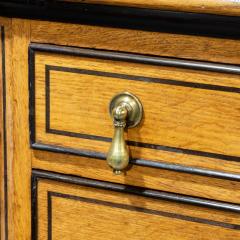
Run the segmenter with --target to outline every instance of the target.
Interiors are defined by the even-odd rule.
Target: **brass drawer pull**
[[[142,119],[143,111],[142,105],[138,98],[132,94],[126,92],[118,94],[112,98],[109,108],[110,114],[113,120],[114,128],[114,134],[112,142],[109,151],[107,155],[107,160],[108,164],[112,167],[115,174],[121,174],[122,170],[123,170],[128,166],[129,162],[129,151],[124,138],[124,128],[132,128],[138,125]]]

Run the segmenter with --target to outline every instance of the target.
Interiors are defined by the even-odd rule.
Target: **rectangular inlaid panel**
[[[89,239],[99,240],[112,239],[116,240],[135,239],[163,239],[168,240],[179,239],[183,240],[192,239],[207,240],[211,234],[211,240],[234,240],[240,237],[240,225],[239,213],[222,210],[215,210],[210,208],[197,206],[159,199],[156,194],[162,197],[162,193],[149,190],[141,191],[141,189],[128,187],[125,191],[123,185],[113,184],[80,178],[65,176],[58,174],[48,174],[47,178],[56,180],[48,180],[37,176],[34,180],[33,188],[37,187],[37,192],[34,191],[32,202],[34,203],[33,213],[33,235],[35,240],[56,240],[61,239],[72,240]],[[153,198],[144,196],[151,192]],[[70,184],[69,181],[74,181],[75,184]],[[66,180],[68,183],[61,182]],[[59,179],[55,177],[60,175]]]

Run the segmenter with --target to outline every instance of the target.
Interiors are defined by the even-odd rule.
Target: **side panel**
[[[9,239],[14,240],[29,240],[31,237],[31,222],[30,211],[31,207],[30,196],[31,183],[30,181],[31,165],[29,141],[28,112],[28,48],[30,39],[29,22],[26,20],[12,19],[12,30],[13,34],[12,41],[12,79],[9,80],[8,85],[9,107],[13,113],[9,117],[8,121],[12,125],[8,127],[9,135],[9,141],[12,141],[8,147],[9,157],[9,167],[8,171],[11,173],[9,177],[9,221],[11,225],[9,223]]]

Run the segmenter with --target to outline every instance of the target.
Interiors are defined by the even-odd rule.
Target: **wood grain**
[[[179,235],[183,239],[209,239],[209,233],[211,233],[211,239],[237,239],[240,235],[239,230],[232,230],[206,224],[189,221],[158,215],[153,213],[166,212],[183,216],[187,216],[221,222],[239,224],[239,218],[236,214],[211,210],[202,208],[179,204],[137,196],[84,187],[58,183],[53,181],[49,181],[41,180],[38,189],[38,239],[46,240],[48,235],[48,222],[50,218],[48,210],[48,192],[55,192],[68,195],[64,197],[58,196],[52,196],[51,202],[52,232],[51,230],[52,239],[91,239],[128,239],[130,235],[132,239],[144,239],[163,238],[167,240],[179,239]],[[97,200],[90,203],[84,202],[75,198],[82,197]],[[120,204],[130,207],[131,210],[121,208],[116,204]],[[137,210],[140,209],[152,211],[151,215]],[[100,201],[111,203],[108,206],[99,204]],[[73,198],[68,199],[70,194]]]
[[[240,51],[240,43],[238,40],[222,39],[206,37],[176,34],[152,32],[114,28],[83,25],[57,23],[53,22],[31,21],[31,42],[50,43],[69,46],[76,46],[89,48],[110,50],[117,51],[132,52],[142,54],[148,54],[162,56],[200,60],[218,62],[238,64],[240,63],[240,56],[236,53]]]
[[[32,167],[36,169],[40,169],[78,176],[105,181],[137,186],[181,194],[218,200],[236,203],[240,204],[240,191],[238,182],[231,181],[206,177],[183,173],[178,173],[177,172],[138,166],[131,166],[130,170],[123,175],[114,175],[105,160],[101,160],[89,158],[78,157],[66,154],[60,154],[34,150],[32,154]]]
[[[7,237],[6,229],[7,231],[9,223],[8,201],[8,197],[9,197],[7,193],[8,189],[8,184],[6,180],[9,173],[7,167],[8,165],[7,160],[4,143],[4,138],[8,138],[7,134],[4,134],[4,120],[6,125],[8,124],[7,117],[9,112],[8,105],[4,106],[2,93],[6,90],[7,92],[6,86],[3,86],[3,80],[8,81],[11,79],[11,74],[12,70],[11,63],[11,50],[12,44],[11,46],[12,28],[11,19],[5,18],[0,17],[0,26],[3,26],[4,39],[1,38],[0,49],[0,55],[1,61],[0,65],[1,94],[1,98],[0,102],[1,108],[0,119],[1,135],[0,133],[1,143],[1,148],[0,153],[1,157],[0,166],[0,182],[1,194],[0,192],[1,201],[0,206],[1,204],[1,232],[0,239],[5,240]],[[5,100],[9,99],[7,95]],[[6,55],[3,58],[2,54]],[[4,45],[3,47],[2,42]],[[2,78],[5,77],[5,79]],[[5,87],[5,89],[2,88]],[[2,115],[5,114],[5,116]]]
[[[142,102],[144,109],[144,118],[140,127],[129,129],[126,135],[127,140],[143,143],[153,144],[233,156],[240,156],[239,147],[240,140],[239,129],[239,94],[236,93],[190,87],[147,82],[126,80],[121,77],[106,77],[98,75],[91,75],[76,73],[72,69],[83,69],[144,77],[148,78],[153,77],[163,81],[168,79],[190,83],[188,82],[235,87],[239,87],[238,75],[214,73],[140,64],[76,57],[60,55],[37,53],[36,58],[36,142],[77,149],[84,149],[108,153],[109,143],[102,140],[88,139],[72,134],[84,134],[109,138],[113,136],[112,122],[108,112],[108,106],[112,97],[119,92],[127,91],[137,95]],[[45,111],[46,102],[45,69],[46,65],[50,65],[67,68],[67,70],[58,71],[52,70],[50,74],[50,110],[50,129],[57,130],[58,134],[46,133],[46,124]],[[160,152],[144,148],[131,147],[132,158],[162,160],[164,156]],[[172,153],[176,158],[181,154]],[[183,164],[188,165],[187,161]]]
[[[65,2],[91,3],[99,4],[103,4],[123,6],[127,6],[145,8],[149,8],[165,10],[178,11],[190,12],[205,13],[225,15],[240,16],[240,4],[238,1],[230,0],[186,0],[179,1],[173,0],[152,0],[148,1],[140,0],[60,0],[58,1]]]
[[[12,19],[12,29],[13,33],[11,41],[12,42],[11,59],[12,71],[7,80],[7,109],[8,113],[7,122],[8,146],[7,150],[8,156],[8,186],[9,192],[8,196],[9,202],[9,240],[17,239],[20,240],[30,240],[31,236],[31,203],[30,198],[31,194],[31,163],[29,146],[28,105],[28,60],[29,30],[29,24],[26,20]]]

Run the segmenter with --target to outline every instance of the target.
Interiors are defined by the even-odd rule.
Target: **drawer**
[[[32,96],[30,104],[31,112],[31,136],[32,144],[39,144],[50,145],[51,148],[81,155],[82,149],[106,154],[113,135],[113,125],[108,108],[112,97],[118,93],[127,91],[132,93],[138,97],[142,103],[144,111],[143,120],[139,126],[128,130],[126,137],[133,159],[160,160],[166,159],[187,165],[198,165],[199,159],[205,159],[202,167],[208,167],[208,158],[210,168],[220,169],[224,168],[221,163],[236,162],[240,161],[240,126],[239,122],[240,116],[239,102],[240,98],[239,78],[240,68],[222,65],[149,57],[145,56],[74,48],[56,47],[48,45],[31,44],[30,67],[30,83]],[[232,169],[233,172],[240,172],[238,167]],[[217,159],[218,165],[210,165]],[[188,155],[189,160],[181,158]]]
[[[167,240],[178,239],[209,239],[209,233],[213,240],[230,239],[238,239],[240,236],[240,229],[239,208],[234,205],[214,202],[177,195],[140,188],[127,187],[123,185],[97,181],[83,178],[67,176],[66,175],[37,171],[33,171],[33,230],[33,235],[35,240],[40,239],[73,239],[123,239],[127,238],[136,239],[144,239],[163,238]]]
[[[231,202],[239,203],[238,181],[240,177],[239,173],[240,139],[239,123],[240,111],[238,105],[240,99],[238,78],[239,68],[235,66],[173,59],[87,49],[66,47],[42,44],[30,44],[30,106],[31,144],[34,149],[63,153],[67,153],[80,156],[72,160],[77,168],[69,167],[69,156],[51,156],[35,152],[33,165],[37,168],[43,168],[47,170],[65,172],[69,174],[79,174],[104,180],[103,175],[110,181],[126,181],[131,185],[144,186],[156,189]],[[105,160],[113,135],[113,125],[108,109],[111,98],[118,93],[126,90],[136,95],[142,103],[144,111],[143,121],[138,127],[128,130],[125,137],[129,146],[133,168],[122,178],[116,178],[112,176],[110,168],[105,168],[106,162],[99,163],[98,159]],[[46,159],[52,161],[53,166],[47,162],[43,163]],[[97,169],[102,169],[102,173],[96,174]],[[84,172],[80,169],[84,165]],[[90,171],[94,175],[88,175]],[[61,168],[56,167],[62,164]]]

